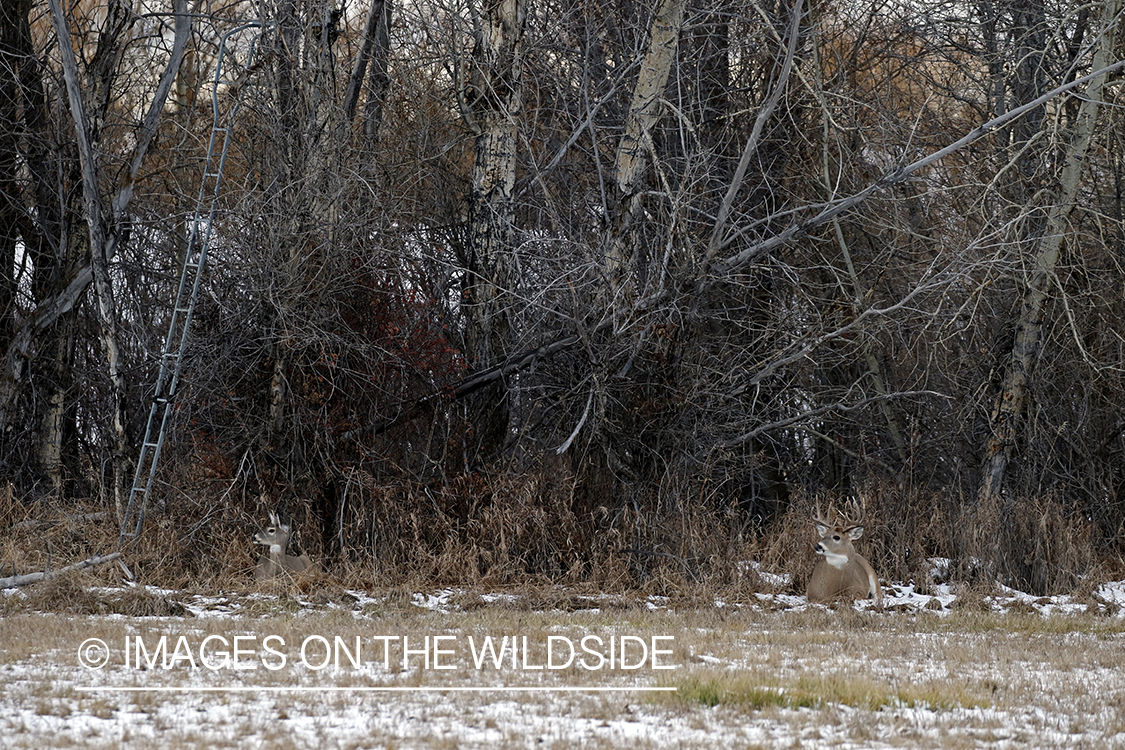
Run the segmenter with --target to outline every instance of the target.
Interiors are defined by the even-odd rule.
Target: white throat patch
[[[270,546],[270,554],[281,554],[283,550],[280,545],[275,544]]]
[[[827,563],[831,566],[837,569],[842,569],[849,562],[849,558],[845,555],[839,555],[826,551],[823,553]]]

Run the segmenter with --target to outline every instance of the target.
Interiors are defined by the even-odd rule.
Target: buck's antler
[[[861,505],[857,500],[853,499],[848,502],[845,507],[846,515],[840,515],[840,523],[843,528],[849,528],[855,526],[862,526],[865,514]]]
[[[817,501],[814,521],[818,524],[828,527],[832,527],[836,521],[836,515],[833,506],[829,503],[828,510],[828,514],[826,515],[822,513],[819,500]]]

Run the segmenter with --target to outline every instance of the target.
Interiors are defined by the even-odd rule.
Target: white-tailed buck
[[[284,573],[316,572],[319,568],[307,555],[293,556],[284,553],[290,537],[290,526],[281,524],[276,514],[270,512],[270,525],[254,534],[254,542],[268,547],[268,552],[263,555],[256,566],[255,577],[260,581],[264,581]]]
[[[818,508],[814,521],[820,538],[815,547],[815,552],[821,556],[815,567],[807,589],[807,597],[810,602],[823,602],[839,598],[853,599],[874,597],[881,608],[882,605],[882,591],[875,572],[867,560],[855,551],[853,542],[862,536],[863,526],[859,519],[836,515],[836,519],[831,522],[822,519]]]

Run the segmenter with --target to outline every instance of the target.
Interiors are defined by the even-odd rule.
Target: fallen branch
[[[16,587],[29,585],[65,573],[99,565],[119,559],[121,556],[121,552],[115,552],[108,555],[92,557],[79,563],[74,564],[55,571],[43,571],[22,575],[17,575],[5,578],[0,578],[0,589]]]

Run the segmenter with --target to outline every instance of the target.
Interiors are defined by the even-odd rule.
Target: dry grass
[[[371,478],[356,477],[342,524],[327,541],[308,506],[295,501],[282,511],[295,530],[290,553],[305,552],[323,564],[328,574],[302,582],[302,591],[402,587],[415,590],[439,587],[591,590],[619,594],[634,592],[671,597],[678,606],[697,606],[719,597],[733,603],[753,601],[757,592],[777,592],[777,586],[763,581],[744,563],[756,560],[764,570],[792,575],[783,593],[802,593],[815,561],[811,519],[815,506],[857,501],[866,513],[865,535],[856,545],[885,580],[912,581],[922,594],[930,591],[929,557],[952,557],[958,583],[969,587],[1003,578],[1034,593],[1091,593],[1098,584],[1125,576],[1121,561],[1097,552],[1098,541],[1090,524],[1068,515],[1061,499],[1051,496],[1017,500],[1007,516],[997,506],[902,490],[891,483],[873,479],[851,496],[794,494],[787,509],[766,528],[748,529],[731,520],[729,509],[643,497],[634,504],[601,504],[575,495],[576,479],[563,471],[541,468],[518,474],[462,477],[442,484],[381,486]],[[268,511],[260,497],[232,496],[229,485],[214,483],[185,490],[156,504],[138,544],[125,550],[126,563],[140,581],[170,589],[207,590],[236,587],[257,588],[251,575],[260,549],[250,541]],[[23,502],[8,487],[0,489],[0,576],[56,568],[115,549],[118,529],[115,515],[93,501]],[[114,566],[89,573],[107,584],[122,580]],[[971,587],[959,606],[972,606]]]
[[[1013,587],[1039,594],[1073,591],[1096,576],[1105,575],[1112,561],[1098,555],[1094,529],[1089,520],[1073,512],[1059,496],[1049,494],[1041,496],[1012,498],[999,497],[967,506],[956,527],[962,530],[960,549],[963,568],[967,561],[979,561],[972,566],[990,579],[1000,578]],[[962,575],[971,574],[974,570],[963,570]]]
[[[179,617],[190,616],[190,612],[173,596],[156,593],[144,587],[105,589],[95,577],[84,571],[56,576],[24,588],[18,595],[0,597],[0,614],[35,612],[65,615],[102,615],[115,614],[130,617]]]
[[[991,693],[977,685],[964,685],[951,680],[936,680],[923,684],[898,685],[895,679],[875,679],[862,675],[836,673],[831,675],[805,674],[791,681],[782,681],[767,670],[733,675],[722,672],[700,672],[674,684],[677,688],[675,700],[700,703],[707,706],[725,705],[747,710],[758,710],[768,707],[821,709],[831,705],[845,706],[870,711],[878,711],[886,708],[917,707],[944,710],[959,708],[986,708],[991,706]]]

